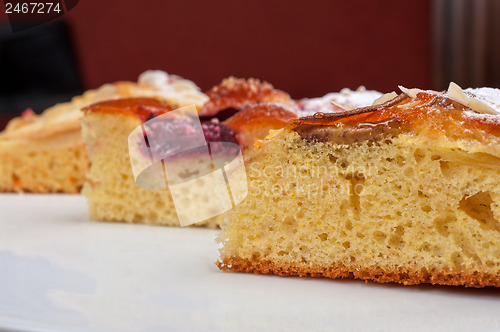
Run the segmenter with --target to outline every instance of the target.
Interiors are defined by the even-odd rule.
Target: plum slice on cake
[[[406,285],[424,283],[477,287],[492,286],[500,287],[500,123],[499,108],[500,90],[482,89],[464,91],[451,86],[448,93],[412,89],[380,105],[329,114],[318,113],[313,116],[291,120],[284,129],[270,134],[257,153],[246,160],[248,195],[244,201],[227,213],[219,239],[222,244],[218,266],[223,270],[269,274],[340,278],[356,278],[381,282],[394,282]]]

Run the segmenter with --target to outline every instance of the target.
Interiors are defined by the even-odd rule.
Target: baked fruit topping
[[[274,89],[271,84],[253,78],[247,79],[242,79],[231,77],[225,79],[218,85],[206,92],[209,100],[203,107],[200,113],[201,116],[212,115],[220,111],[230,108],[239,110],[248,105],[259,103],[278,103],[288,105],[292,105],[293,101],[288,94],[280,90]]]

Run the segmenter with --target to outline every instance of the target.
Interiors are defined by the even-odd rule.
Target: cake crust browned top
[[[484,143],[500,142],[500,117],[495,115],[477,113],[472,109],[446,97],[444,93],[419,92],[414,99],[404,93],[393,99],[382,104],[336,113],[316,113],[315,115],[292,120],[287,125],[287,129],[295,131],[304,139],[317,142],[334,141],[338,143],[350,144],[355,142],[373,138],[381,134],[391,134],[396,135],[404,131],[419,131],[435,137],[444,135],[456,139],[475,139]]]
[[[173,110],[172,106],[160,100],[152,98],[128,98],[124,99],[110,100],[97,103],[82,109],[83,113],[93,113],[97,112],[101,113],[118,114],[127,115],[137,117],[144,121],[152,114],[157,116]]]
[[[297,115],[292,111],[287,109],[282,105],[265,103],[263,104],[255,104],[247,106],[227,120],[226,121],[227,124],[233,127],[247,126],[251,126],[265,124],[269,124],[277,126],[277,128],[282,127],[291,119],[297,118]]]
[[[219,85],[217,85],[205,93],[210,99],[203,107],[201,114],[206,115],[214,114],[221,110],[229,108],[241,108],[248,105],[264,102],[271,102],[283,104],[293,104],[292,100],[286,92],[275,89],[270,83],[256,79],[240,79],[233,77],[225,78]]]

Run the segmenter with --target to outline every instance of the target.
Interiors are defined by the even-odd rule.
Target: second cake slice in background
[[[130,134],[148,120],[183,106],[193,104],[193,100],[189,98],[180,99],[176,104],[163,103],[153,99],[137,98],[101,102],[84,109],[83,134],[92,165],[83,192],[88,201],[92,218],[98,220],[178,226],[179,220],[169,189],[150,189],[142,188],[135,183],[129,152],[128,139]],[[209,102],[211,112],[205,112],[200,118],[206,142],[231,142],[239,145],[243,141],[253,142],[253,134],[260,133],[266,134],[271,129],[282,128],[289,119],[296,118],[295,112],[285,109],[289,106],[278,104],[255,104],[261,101],[262,96],[258,93],[254,96],[249,93],[265,89],[267,96],[275,93],[282,97],[286,95],[287,104],[294,104],[286,93],[275,90],[269,84],[255,80],[232,79],[222,82],[221,89],[213,88],[218,92]],[[162,144],[166,146],[191,128],[180,122],[179,126],[168,127],[170,134],[156,139],[158,149],[162,150]],[[224,217],[220,215],[197,224],[199,226],[215,227]],[[192,200],[189,208],[196,212],[200,205],[200,201]],[[230,117],[227,123],[219,121]],[[197,104],[197,109],[201,109],[202,105]],[[245,118],[243,122],[237,119]]]

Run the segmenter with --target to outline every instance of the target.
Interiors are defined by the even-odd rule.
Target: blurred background
[[[57,102],[66,101],[85,90],[118,80],[136,80],[139,74],[148,69],[161,69],[193,80],[204,92],[227,76],[260,78],[289,93],[294,98],[315,97],[347,87],[354,89],[361,85],[383,92],[397,91],[397,86],[446,89],[450,80],[464,87],[492,86],[500,88],[500,0],[431,0],[411,1],[389,0],[330,1],[326,0],[294,1],[209,1],[189,0],[181,1],[159,0],[132,1],[114,0],[81,0],[71,11],[50,23],[16,33],[12,32],[2,2],[0,16],[0,129],[14,116],[30,106],[37,114]]]

